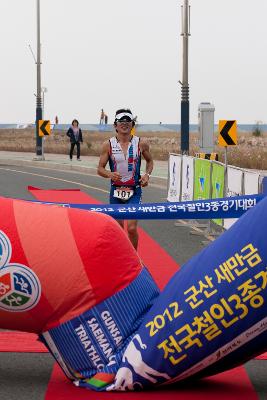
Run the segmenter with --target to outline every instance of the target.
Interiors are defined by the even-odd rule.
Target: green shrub
[[[257,124],[252,132],[252,135],[256,137],[257,137],[261,136],[262,132],[259,124]]]

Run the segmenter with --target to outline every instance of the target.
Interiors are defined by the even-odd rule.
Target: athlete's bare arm
[[[150,148],[148,143],[146,141],[142,140],[140,140],[140,149],[143,156],[146,162],[146,173],[141,176],[140,181],[141,186],[144,187],[148,185],[149,180],[149,176],[151,175],[153,168],[153,161],[152,156],[150,152]]]
[[[99,175],[105,178],[108,178],[115,182],[120,180],[121,179],[121,175],[117,172],[113,172],[106,170],[106,166],[108,162],[109,156],[109,147],[110,149],[109,141],[105,141],[103,144],[101,151],[99,162],[97,170],[98,175]]]

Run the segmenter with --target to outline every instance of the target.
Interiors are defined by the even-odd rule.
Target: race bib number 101
[[[116,187],[114,191],[113,197],[117,198],[123,201],[127,201],[128,200],[133,196],[134,192],[134,190],[130,188],[126,187]]]

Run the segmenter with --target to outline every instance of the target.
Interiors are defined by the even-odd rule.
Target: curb
[[[51,161],[47,162],[42,160],[21,160],[11,159],[13,160],[0,159],[0,165],[11,166],[28,166],[47,169],[68,170],[70,170],[82,172],[86,172],[89,170],[95,171],[94,167],[79,166],[59,163]],[[95,175],[97,175],[96,172]]]

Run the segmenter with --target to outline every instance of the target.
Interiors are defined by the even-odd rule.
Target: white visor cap
[[[127,120],[131,120],[132,122],[133,118],[133,117],[132,113],[128,112],[122,112],[118,114],[115,117],[115,121],[126,119]]]

